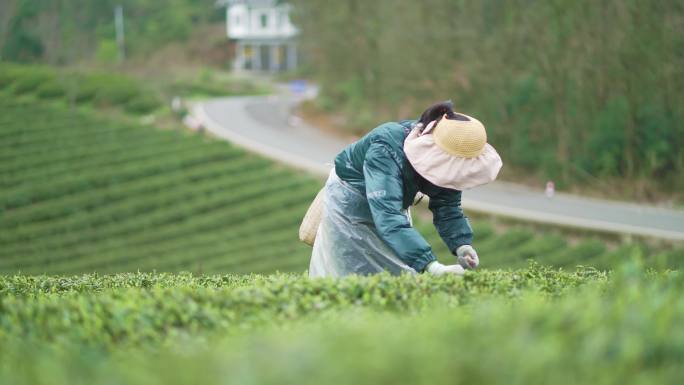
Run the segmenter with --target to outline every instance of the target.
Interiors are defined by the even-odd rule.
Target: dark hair
[[[446,114],[448,119],[461,120],[469,120],[467,117],[460,114],[455,113],[453,110],[453,104],[450,99],[446,101],[434,104],[426,109],[422,114],[417,123],[421,124],[425,127],[431,121],[439,119]]]

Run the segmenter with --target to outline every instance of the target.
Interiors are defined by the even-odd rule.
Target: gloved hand
[[[475,269],[479,264],[479,258],[474,248],[470,245],[462,245],[456,249],[457,258],[459,265],[466,269]]]
[[[450,274],[463,275],[464,271],[463,267],[459,265],[443,265],[437,261],[433,261],[427,266],[426,271],[431,274],[438,276],[446,274]]]

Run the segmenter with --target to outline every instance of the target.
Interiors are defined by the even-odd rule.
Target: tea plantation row
[[[162,341],[171,334],[215,331],[228,332],[248,326],[282,322],[329,310],[340,310],[359,307],[380,311],[414,312],[437,296],[448,296],[453,303],[466,304],[492,297],[513,299],[525,292],[544,297],[555,297],[588,283],[601,285],[607,283],[607,275],[592,269],[581,269],[571,273],[534,265],[526,269],[512,272],[494,270],[471,273],[462,278],[453,276],[437,277],[425,275],[394,277],[385,274],[368,277],[354,276],[339,280],[327,279],[310,280],[301,275],[245,276],[230,275],[196,276],[185,274],[128,273],[110,276],[90,275],[66,277],[62,276],[0,276],[0,341],[19,338],[43,341],[67,340],[102,347],[114,344],[141,345]]]
[[[684,373],[684,328],[683,276],[678,273],[645,273],[634,260],[609,275],[586,268],[570,274],[534,265],[523,270],[469,272],[463,277],[401,276],[348,277],[340,280],[310,279],[294,275],[263,276],[138,274],[59,277],[14,276],[0,278],[0,382],[15,384],[87,383],[92,384],[286,384],[364,384],[387,383],[435,384],[617,383],[646,384],[678,383]]]
[[[139,85],[136,80],[123,75],[108,73],[77,72],[73,71],[67,72],[44,66],[25,66],[6,63],[0,63],[0,89],[14,96],[33,95],[42,100],[53,100],[64,99],[76,104],[93,104],[97,106],[114,106],[122,108],[129,113],[138,114],[150,113],[161,106],[161,100],[155,93]]]

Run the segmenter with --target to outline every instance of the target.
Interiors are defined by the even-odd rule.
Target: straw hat
[[[494,148],[487,143],[486,129],[481,122],[474,118],[463,114],[457,114],[457,119],[449,119],[445,115],[437,121],[432,121],[424,129],[420,124],[413,129],[404,142],[404,151],[413,168],[423,177],[437,186],[459,190],[469,189],[495,180],[502,165],[502,160]]]

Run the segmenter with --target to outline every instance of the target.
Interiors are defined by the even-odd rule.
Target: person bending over
[[[471,116],[454,112],[452,102],[442,102],[429,107],[418,120],[407,120],[382,124],[338,154],[325,186],[323,215],[316,234],[309,269],[310,277],[337,277],[353,274],[367,275],[387,271],[393,274],[427,272],[435,275],[450,274],[463,274],[464,270],[477,267],[480,259],[472,245],[473,233],[467,217],[463,213],[461,206],[461,191],[494,181],[502,165],[502,160],[496,151],[487,141],[485,128],[481,122]],[[428,196],[434,224],[440,236],[457,259],[458,264],[444,265],[438,262],[430,246],[412,225],[408,211],[418,191]]]

